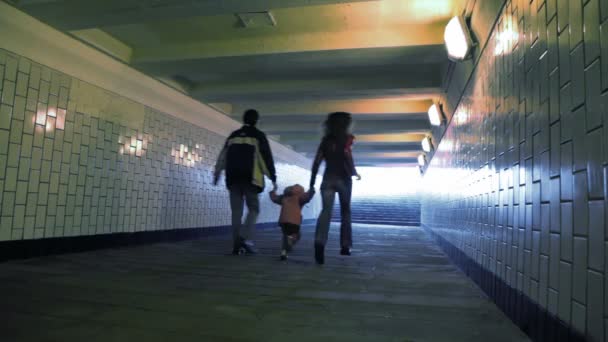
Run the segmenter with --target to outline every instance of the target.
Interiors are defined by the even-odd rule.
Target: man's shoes
[[[317,243],[315,243],[315,259],[317,263],[317,264],[321,265],[324,264],[324,245]]]
[[[241,250],[240,246],[238,247],[234,247],[232,251],[232,255],[238,256],[239,255],[243,253],[242,248]]]
[[[257,250],[254,246],[253,242],[243,239],[241,241],[241,245],[240,247],[244,250],[246,254],[257,254],[258,251]]]
[[[351,252],[349,248],[347,247],[342,247],[340,253],[341,255],[345,255],[350,256],[351,254]]]
[[[281,262],[282,261],[286,261],[287,259],[287,252],[286,250],[282,250],[280,257]]]

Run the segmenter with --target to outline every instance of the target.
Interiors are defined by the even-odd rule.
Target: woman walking
[[[351,207],[352,175],[360,179],[355,167],[352,155],[352,145],[355,137],[350,133],[352,121],[351,114],[344,112],[336,112],[328,115],[324,124],[325,128],[325,134],[320,144],[313,164],[310,185],[313,189],[321,162],[325,161],[326,166],[321,186],[322,210],[317,222],[315,237],[315,259],[318,264],[324,264],[324,249],[327,241],[335,195],[338,192],[341,212],[341,220],[340,239],[341,249],[340,254],[349,256],[352,245]]]

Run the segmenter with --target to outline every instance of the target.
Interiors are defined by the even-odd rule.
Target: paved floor
[[[89,252],[4,263],[0,265],[0,330],[3,341],[285,341],[523,341],[527,338],[461,273],[446,258],[423,231],[417,228],[379,227],[355,225],[355,249],[352,257],[338,256],[337,235],[331,235],[325,265],[320,267],[315,264],[312,255],[312,227],[306,227],[303,239],[286,263],[278,261],[279,231],[266,231],[258,234],[259,255],[234,257],[227,254],[229,244],[227,236],[212,237],[204,240]]]

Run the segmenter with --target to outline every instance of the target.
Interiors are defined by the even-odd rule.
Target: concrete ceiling
[[[354,132],[358,137],[355,151],[358,165],[414,165],[421,150],[420,141],[430,130],[426,111],[433,101],[442,97],[442,86],[448,63],[443,43],[443,30],[450,17],[463,9],[468,0],[111,0],[13,0],[8,2],[37,18],[84,41],[179,90],[240,120],[243,110],[257,108],[262,116],[260,127],[271,137],[309,156],[314,153],[321,133],[321,124],[326,114],[333,111],[353,112],[356,122]]]

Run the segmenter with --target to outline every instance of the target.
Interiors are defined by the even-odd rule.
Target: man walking
[[[217,185],[222,170],[226,169],[226,185],[230,193],[230,202],[232,214],[233,247],[232,254],[238,255],[242,249],[251,254],[256,253],[251,240],[259,212],[259,201],[258,194],[264,190],[264,176],[270,177],[274,187],[276,191],[276,173],[272,153],[266,135],[255,127],[260,116],[255,109],[249,109],[244,114],[243,118],[244,126],[234,132],[228,137],[216,163],[214,178],[214,184]],[[244,225],[242,224],[243,208],[243,201],[247,204],[248,212]]]

